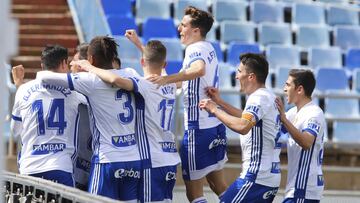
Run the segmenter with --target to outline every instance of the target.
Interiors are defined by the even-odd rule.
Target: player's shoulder
[[[122,68],[118,70],[113,70],[113,73],[117,74],[123,77],[138,77],[140,76],[135,69],[131,68]]]
[[[31,80],[23,84],[18,87],[17,92],[18,94],[22,93],[33,86],[37,84],[39,84],[40,86],[41,82],[36,80],[35,80]]]
[[[275,98],[276,98],[274,93],[270,90],[266,88],[260,88],[256,90],[256,91],[249,95],[249,96],[248,100],[253,101],[258,101],[264,103],[271,103],[275,102]]]
[[[311,103],[308,103],[310,104],[304,106],[304,114],[309,116],[310,117],[324,117],[324,115],[323,111],[318,105],[313,102],[315,101],[311,101]]]

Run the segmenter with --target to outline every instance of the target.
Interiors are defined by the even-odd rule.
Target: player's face
[[[70,68],[71,72],[73,73],[77,73],[78,71],[78,67],[76,65],[72,65]],[[80,60],[79,59],[79,53],[78,52],[74,55],[73,60],[74,61]]]
[[[178,30],[180,34],[180,40],[182,44],[187,45],[191,44],[193,40],[193,36],[195,31],[195,29],[199,29],[197,28],[192,28],[190,22],[191,22],[191,18],[189,15],[185,15],[182,20],[179,26],[178,25]]]
[[[239,80],[240,84],[240,92],[247,93],[247,91],[249,84],[249,75],[253,73],[247,73],[247,72],[244,65],[241,62],[239,66],[240,67],[238,67],[236,75],[236,79]]]
[[[293,77],[289,76],[286,82],[285,81],[284,92],[286,94],[287,98],[287,102],[288,104],[293,103],[295,102],[296,96],[296,90],[295,85],[293,81]]]

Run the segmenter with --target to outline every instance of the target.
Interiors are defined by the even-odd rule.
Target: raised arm
[[[144,49],[144,47],[139,38],[135,30],[131,29],[127,30],[126,29],[125,37],[126,37],[133,43],[134,43],[137,48],[143,53]]]
[[[278,110],[280,114],[280,119],[282,123],[287,130],[291,136],[302,148],[306,150],[310,149],[316,137],[307,131],[300,132],[287,118],[285,113],[284,106],[280,98],[276,98],[275,102],[276,102]]]
[[[211,87],[209,87],[205,90],[209,98],[213,101],[218,105],[220,106],[222,110],[223,110],[227,113],[233,116],[240,118],[242,115],[242,110],[235,107],[231,105],[226,102],[220,97],[219,91],[217,88]]]
[[[14,81],[14,83],[16,87],[17,88],[24,83],[24,77],[25,73],[23,65],[19,65],[12,67],[12,71],[11,69],[13,79]]]

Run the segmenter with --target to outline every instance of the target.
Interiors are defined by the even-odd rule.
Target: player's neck
[[[200,36],[199,37],[195,37],[191,40],[190,41],[187,45],[188,46],[192,44],[196,43],[200,41],[205,41],[205,38],[204,38]]]
[[[144,66],[143,69],[144,73],[144,77],[151,75],[161,75],[161,73],[162,69],[157,68],[159,67]]]
[[[265,85],[266,84],[261,84],[257,83],[253,85],[249,90],[248,92],[247,90],[248,94],[249,95],[250,95],[256,91],[261,88],[266,88]]]
[[[307,97],[303,97],[305,98],[302,98],[297,102],[295,104],[297,108],[297,111],[300,111],[301,108],[307,104],[312,101],[312,99]]]

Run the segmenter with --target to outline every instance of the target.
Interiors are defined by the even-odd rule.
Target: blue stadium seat
[[[129,59],[136,60],[139,62],[141,55],[140,49],[139,51],[136,46],[125,37],[123,36],[114,36],[114,37],[116,41],[119,46],[118,49],[118,53],[121,60],[123,61],[123,59]]]
[[[360,69],[355,69],[353,70],[352,79],[352,91],[356,93],[360,93]]]
[[[351,122],[339,121],[335,121],[333,124],[333,130],[334,128],[333,134],[333,138],[332,140],[337,143],[360,144],[360,137],[358,133],[359,131],[360,133],[360,122]]]
[[[292,23],[299,24],[325,24],[325,10],[322,4],[318,4],[314,2],[310,3],[296,3],[293,5],[292,12]]]
[[[347,78],[345,70],[341,69],[329,68],[319,68],[317,69],[316,80],[316,89],[319,91],[339,90],[343,91],[344,90],[349,90],[348,83],[348,78]]]
[[[275,23],[280,22],[284,22],[284,17],[283,4],[275,2],[257,1],[250,3],[250,20],[256,23],[269,22],[273,22]]]
[[[308,54],[308,64],[314,68],[321,67],[342,67],[342,56],[341,49],[337,47],[330,47],[326,48],[310,48]]]
[[[273,45],[269,45],[266,50],[266,56],[269,63],[271,69],[274,69],[285,66],[295,67],[300,66],[300,51],[298,47],[294,46]]]
[[[301,47],[305,48],[314,47],[328,47],[330,44],[330,36],[328,28],[326,26],[312,25],[300,25],[297,31],[297,37],[296,44]]]
[[[140,59],[136,60],[132,59],[121,59],[121,68],[133,68],[139,75],[143,76],[143,70],[140,63]]]
[[[222,50],[220,46],[220,43],[217,41],[212,41],[211,43],[213,46],[216,52],[217,58],[219,63],[220,62],[224,62],[224,56]]]
[[[246,21],[246,11],[247,3],[244,1],[236,1],[222,0],[218,0],[214,2],[212,6],[215,19],[216,20],[220,22],[221,21],[227,20]]]
[[[336,46],[340,46],[342,49],[346,50],[353,47],[360,47],[360,27],[358,26],[335,26],[334,31],[334,41]]]
[[[173,20],[172,19],[152,18],[147,18],[143,24],[143,30],[142,28],[143,33],[142,37],[146,43],[150,38],[176,38],[178,37],[176,28]]]
[[[351,69],[360,68],[360,48],[352,48],[354,49],[349,49],[346,54],[345,59],[345,66],[349,69]]]
[[[151,38],[151,40],[155,39],[161,41],[166,48],[167,50],[167,55],[166,60],[171,61],[179,61],[183,60],[183,49],[180,40],[177,38]]]
[[[349,7],[330,6],[328,9],[327,14],[327,20],[329,25],[359,25],[359,12],[354,9],[355,8]]]
[[[233,78],[232,79],[233,74],[236,70],[236,67],[232,66],[231,64],[223,63],[219,63],[218,68],[219,66],[219,88],[221,89],[225,89],[232,88],[232,82],[231,82]]]
[[[220,41],[224,43],[228,43],[232,41],[235,41],[247,43],[254,43],[255,41],[255,25],[251,23],[244,22],[230,21],[223,21],[220,25]]]
[[[178,21],[182,21],[181,20],[184,15],[184,10],[187,6],[191,6],[190,5],[200,9],[203,10],[207,11],[207,0],[178,0],[174,2],[174,19]]]
[[[120,0],[122,1],[116,0],[101,0],[103,9],[106,16],[107,15],[116,15],[126,17],[133,17],[132,10],[131,1],[129,0]]]
[[[228,47],[227,52],[227,63],[232,64],[230,65],[236,66],[240,63],[239,58],[241,54],[250,52],[253,53],[260,53],[260,49],[258,44],[247,44],[235,42],[231,42]]]
[[[167,19],[171,17],[170,14],[170,4],[171,2],[167,0],[136,0],[136,16],[140,21],[144,21],[146,19],[150,17],[163,18]]]
[[[167,64],[165,68],[167,74],[169,75],[178,73],[181,70],[182,66],[182,61],[173,61],[169,60],[171,61],[167,61]]]
[[[138,29],[134,18],[132,17],[125,17],[114,15],[108,15],[107,18],[108,23],[110,27],[112,35],[124,35],[127,29],[135,29],[138,34]]]
[[[289,72],[290,72],[291,68],[289,67],[281,67],[277,68],[277,69],[275,73],[275,88],[282,89],[283,89],[286,81],[287,81]]]
[[[359,103],[358,99],[352,98],[325,98],[325,116],[328,118],[345,118],[343,117],[352,118],[358,117],[360,116],[359,111]]]
[[[259,25],[259,43],[263,45],[275,44],[279,44],[288,45],[292,44],[292,37],[291,30],[289,24],[275,23],[264,23]]]

